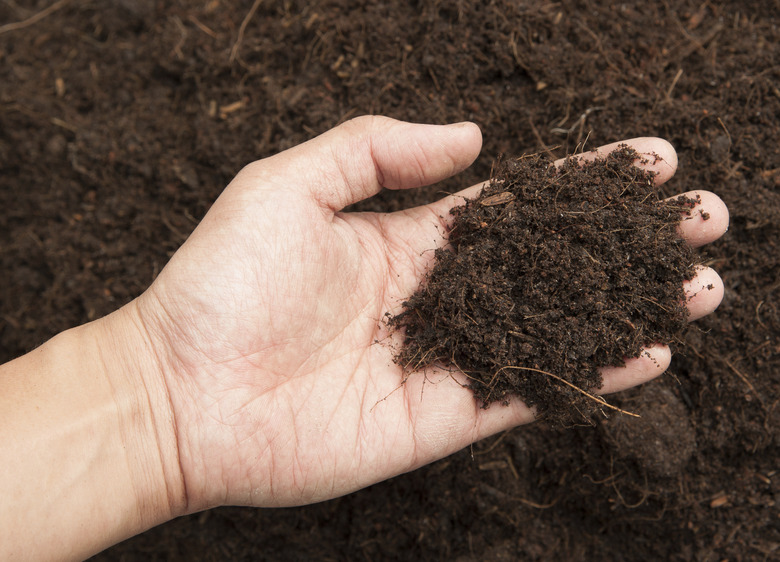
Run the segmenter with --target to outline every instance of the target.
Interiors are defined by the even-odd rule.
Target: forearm
[[[166,451],[161,452],[160,433],[151,408],[146,379],[141,374],[142,365],[131,360],[135,338],[107,330],[105,324],[118,324],[116,317],[128,314],[120,311],[115,317],[67,331],[28,354],[0,367],[0,525],[0,560],[81,559],[176,515],[178,489],[170,491],[165,474],[175,462]]]

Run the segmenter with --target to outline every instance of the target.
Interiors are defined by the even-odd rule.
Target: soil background
[[[397,1],[310,1],[0,0],[0,362],[22,354],[62,330],[108,313],[143,292],[229,180],[246,163],[293,146],[353,116],[370,113],[423,122],[475,121],[486,138],[480,160],[460,177],[429,189],[381,194],[360,208],[388,211],[420,203],[487,178],[495,157],[540,151],[558,156],[632,136],[655,135],[671,140],[681,161],[667,194],[698,188],[716,191],[731,208],[731,231],[707,250],[706,261],[722,274],[727,292],[719,311],[692,327],[667,376],[614,398],[614,404],[644,414],[640,420],[612,416],[592,426],[555,429],[537,423],[501,434],[432,465],[342,498],[309,507],[277,510],[222,508],[175,520],[102,553],[97,560],[780,560],[780,226],[780,7],[776,1],[667,0],[663,2]]]

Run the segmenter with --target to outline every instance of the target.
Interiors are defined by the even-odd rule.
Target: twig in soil
[[[730,146],[732,143],[732,138],[730,133],[728,129],[720,117],[717,117],[717,120],[719,124],[720,124],[728,138],[729,144]]]
[[[495,448],[506,436],[511,430],[505,430],[487,449],[479,451],[472,453],[472,456],[481,455],[487,454]]]
[[[518,472],[513,463],[511,457],[508,453],[505,452],[505,455],[506,461],[515,479],[519,481],[520,477]]]
[[[548,509],[554,506],[557,502],[558,498],[549,503],[545,504],[541,504],[521,497],[517,497],[511,496],[511,498],[516,500],[525,505],[538,509]]]
[[[609,67],[619,75],[621,71],[611,60],[604,49],[603,44],[599,36],[588,27],[588,26],[581,22],[577,25],[586,32],[596,41],[596,45],[597,49]]]
[[[676,85],[683,73],[683,69],[681,67],[677,72],[665,94],[665,102],[669,102],[671,98],[671,95]]]
[[[620,491],[617,486],[616,482],[612,481],[611,486],[618,496],[623,506],[629,509],[634,509],[638,508],[645,503],[648,498],[652,495],[651,491],[647,489],[647,476],[646,473],[644,477],[645,481],[645,487],[641,489],[642,494],[642,498],[637,502],[633,504],[628,504]]]
[[[619,412],[630,416],[640,418],[640,415],[627,411],[610,404],[600,397],[589,393],[570,382],[552,373],[538,369],[527,367],[508,365],[499,369],[496,374],[500,373],[503,369],[511,369],[528,371],[543,374],[552,378],[570,387],[576,391],[604,406]]]
[[[212,30],[204,24],[198,20],[195,16],[191,14],[187,19],[195,25],[199,29],[206,34],[215,39],[217,39],[217,34]]]
[[[673,312],[663,306],[655,300],[655,299],[642,297],[641,295],[637,295],[637,299],[638,298],[647,302],[649,302],[657,306],[666,312],[670,314]]]
[[[533,133],[537,140],[537,141],[552,160],[555,160],[556,158],[551,149],[543,140],[530,115],[528,117],[528,121]]]
[[[763,404],[763,402],[757,392],[755,388],[748,378],[732,364],[729,360],[724,357],[721,357],[728,367],[745,383],[756,398]]]
[[[31,26],[58,10],[67,4],[69,0],[59,0],[50,6],[24,20],[7,24],[0,26],[0,36],[2,34]]]
[[[579,127],[581,130],[584,125],[586,119],[592,112],[604,109],[606,109],[602,106],[595,106],[586,109],[578,118],[573,124],[572,126],[567,129],[557,127],[550,129],[550,132],[553,133],[565,135],[571,135]],[[580,134],[583,132],[580,130]]]
[[[242,22],[239,29],[236,41],[231,49],[229,60],[232,63],[237,57],[240,46],[243,41],[244,36],[247,26],[259,7],[263,0],[255,0],[252,6]]]
[[[760,317],[759,311],[762,305],[763,305],[765,301],[761,300],[757,305],[755,309],[756,319],[759,325],[766,329],[767,328],[765,324],[762,321]]]

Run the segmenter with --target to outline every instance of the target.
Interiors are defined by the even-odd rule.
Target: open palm
[[[431,250],[442,245],[449,209],[462,199],[452,197],[428,206],[391,214],[345,213],[341,209],[384,188],[400,189],[432,184],[469,166],[481,147],[480,131],[473,125],[431,126],[409,124],[377,117],[355,119],[305,144],[248,166],[237,176],[148,291],[135,302],[162,366],[189,512],[224,504],[269,506],[303,504],[334,497],[441,458],[484,436],[533,419],[533,413],[517,399],[508,406],[480,409],[460,378],[444,371],[413,374],[403,385],[403,370],[391,361],[400,336],[387,334],[382,321],[386,311],[396,311],[420,283],[434,255]],[[655,377],[669,364],[669,349],[659,346],[651,350],[653,358],[632,359],[625,368],[605,370],[604,392],[619,390]],[[726,228],[728,212],[713,194],[703,193],[703,203],[711,218],[685,221],[683,234],[696,245],[716,239]],[[714,271],[703,269],[689,285],[691,317],[698,317],[716,308],[723,286]],[[631,141],[639,153],[659,153],[664,159],[652,165],[662,182],[672,176],[677,159],[667,143],[653,138]],[[714,290],[697,290],[712,283]]]

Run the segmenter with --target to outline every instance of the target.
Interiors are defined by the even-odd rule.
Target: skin
[[[390,214],[341,212],[343,208],[381,190],[414,188],[444,179],[470,165],[481,148],[481,131],[471,123],[442,126],[414,125],[377,116],[352,120],[304,144],[245,167],[229,185],[200,224],[145,293],[110,316],[63,333],[26,356],[0,367],[0,456],[11,461],[0,465],[0,540],[0,559],[79,559],[171,518],[220,505],[294,506],[333,498],[437,460],[479,439],[534,419],[533,413],[519,400],[482,411],[456,373],[431,371],[405,377],[391,357],[400,335],[387,333],[381,320],[415,290],[433,260],[430,249],[443,245],[450,208],[478,190],[478,185],[434,204]],[[670,351],[656,345],[624,367],[605,369],[603,393],[618,391],[657,377],[669,364]],[[681,224],[680,234],[696,246],[716,239],[728,228],[728,210],[714,194],[699,192],[708,222],[697,213]],[[692,320],[716,309],[724,290],[717,273],[704,267],[685,287]],[[640,153],[661,155],[650,167],[660,183],[669,180],[677,167],[674,151],[664,140],[644,138],[627,141]]]

